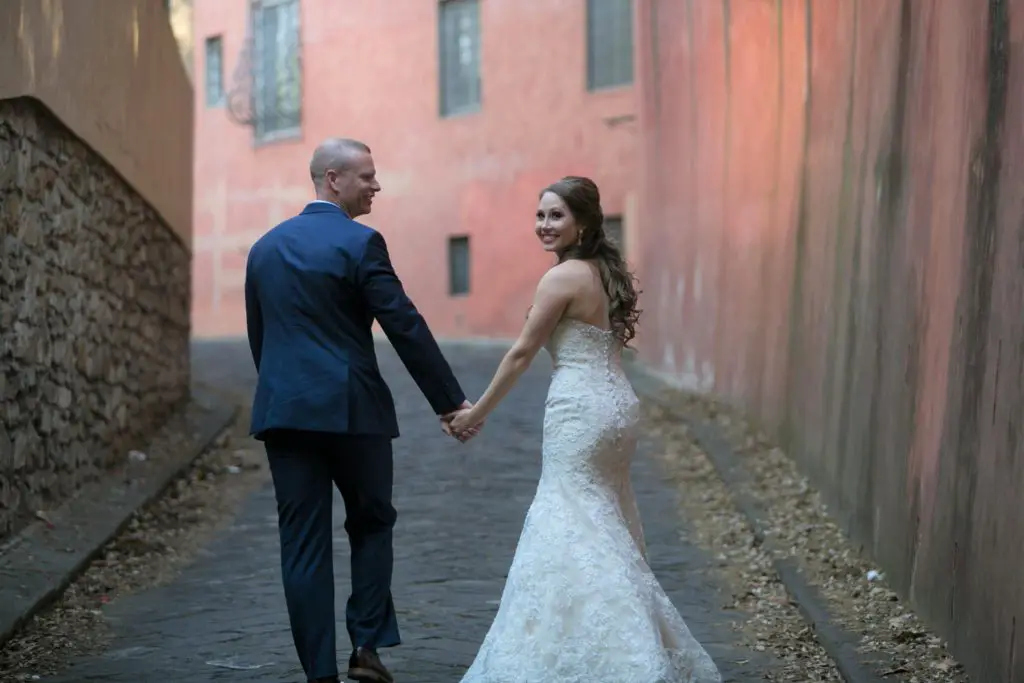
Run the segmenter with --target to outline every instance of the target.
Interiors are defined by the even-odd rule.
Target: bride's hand
[[[450,421],[449,426],[452,432],[457,436],[468,435],[475,436],[481,423],[477,422],[472,414],[472,409],[465,409],[456,412]]]

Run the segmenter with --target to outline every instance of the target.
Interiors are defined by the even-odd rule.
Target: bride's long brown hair
[[[597,264],[603,287],[609,299],[609,321],[614,334],[626,347],[635,336],[636,326],[641,310],[637,308],[639,291],[636,287],[636,278],[629,270],[619,247],[607,237],[604,227],[604,219],[598,187],[590,178],[575,176],[567,176],[543,189],[540,193],[541,198],[547,192],[553,193],[564,201],[582,233],[579,241],[558,254],[560,262],[570,259],[593,260]]]

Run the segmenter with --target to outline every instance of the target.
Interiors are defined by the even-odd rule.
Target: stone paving
[[[524,516],[538,477],[541,420],[550,367],[547,356],[539,358],[474,441],[462,446],[441,434],[437,422],[393,351],[386,345],[380,348],[381,367],[393,390],[404,435],[395,443],[396,471],[395,503],[399,513],[395,542],[396,563],[394,589],[404,644],[383,654],[399,683],[456,683],[474,655],[493,616]],[[119,600],[105,609],[117,635],[108,651],[80,661],[51,681],[76,681],[299,681],[303,679],[292,647],[280,582],[275,506],[270,486],[253,495],[236,518],[173,583]],[[654,569],[696,635],[708,648],[728,681],[759,681],[773,664],[763,655],[739,646],[729,623],[740,615],[721,608],[726,599],[707,572],[708,558],[686,541],[671,489],[647,454],[655,444],[645,443],[633,472]],[[247,347],[240,341],[197,344],[194,355],[194,374],[227,390],[248,390],[254,378]],[[480,395],[503,353],[497,348],[465,345],[446,349],[457,375],[470,397]],[[335,510],[338,615],[342,616],[347,590],[347,546],[340,495]],[[339,657],[344,665],[350,646],[339,621]]]

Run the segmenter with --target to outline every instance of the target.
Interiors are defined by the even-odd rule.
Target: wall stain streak
[[[713,382],[698,387],[739,408],[783,445],[822,494],[837,522],[931,627],[944,637],[973,680],[1024,683],[1018,620],[1024,613],[1019,567],[1024,565],[1024,521],[1019,513],[1019,492],[1024,483],[1024,316],[1024,130],[1017,125],[1024,115],[1024,0],[985,0],[985,13],[961,3],[878,0],[700,3],[688,0],[673,11],[666,2],[651,30],[660,42],[658,76],[641,81],[641,101],[648,86],[662,89],[657,123],[640,132],[648,152],[638,161],[646,176],[659,178],[643,212],[644,278],[689,287],[679,303],[685,323],[666,322],[638,341],[642,360],[682,382],[687,368],[713,368]]]

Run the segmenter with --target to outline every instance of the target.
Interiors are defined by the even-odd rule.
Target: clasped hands
[[[478,434],[483,424],[483,420],[479,420],[472,414],[473,404],[466,399],[456,411],[440,416],[441,429],[444,433],[464,443]]]

